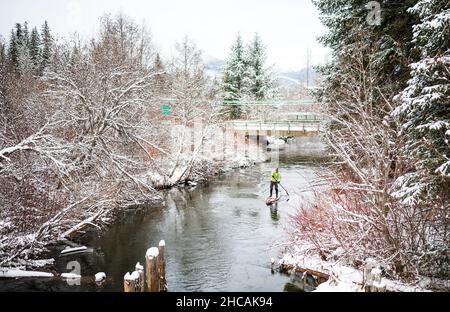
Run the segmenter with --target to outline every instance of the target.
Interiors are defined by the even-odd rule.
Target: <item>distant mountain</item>
[[[307,69],[305,68],[299,71],[295,71],[281,72],[278,75],[278,79],[281,86],[288,87],[293,87],[297,85],[301,85],[306,86]],[[312,67],[311,66],[309,73],[309,84],[311,87],[314,86],[316,81],[319,77],[319,73]]]
[[[218,59],[214,58],[209,58],[205,63],[205,70],[207,74],[213,78],[216,77],[218,78],[223,76],[222,75],[223,69],[225,65],[225,61],[223,60]]]
[[[306,80],[307,72],[306,68],[296,71],[277,72],[277,76],[279,83],[282,87],[285,87],[306,86]],[[223,74],[223,69],[225,65],[225,61],[220,59],[214,58],[210,58],[205,61],[205,70],[208,75],[213,78],[221,78]],[[315,87],[315,81],[319,78],[319,74],[311,66],[309,73],[309,83],[310,87]]]

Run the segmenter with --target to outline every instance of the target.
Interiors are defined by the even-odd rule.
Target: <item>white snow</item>
[[[68,279],[77,279],[81,278],[81,275],[73,273],[62,273],[61,276],[61,278]]]
[[[129,281],[136,280],[140,278],[139,272],[135,271],[134,270],[131,274],[128,272],[125,274],[124,279],[125,280]]]
[[[159,252],[158,248],[154,247],[152,247],[148,249],[146,253],[146,258],[149,257],[154,257],[154,258],[158,257],[159,253]]]
[[[314,291],[315,292],[359,292],[361,291],[360,287],[357,287],[359,286],[350,282],[352,281],[344,280],[343,281],[337,280],[330,280],[326,282],[319,285]]]
[[[329,261],[324,261],[318,257],[308,256],[293,255],[287,252],[279,262],[279,264],[293,265],[295,267],[314,270],[325,273],[330,275],[330,280],[319,285],[315,291],[322,292],[360,292],[364,291],[363,287],[363,272],[357,269],[347,266]],[[430,282],[423,278],[415,285],[410,285],[397,281],[387,279],[381,276],[381,271],[379,267],[372,267],[371,272],[373,278],[372,285],[380,288],[384,288],[389,291],[402,292],[419,292],[428,291],[424,289]],[[375,261],[368,258],[366,261],[370,267],[376,265]]]
[[[32,271],[28,271],[16,269],[0,268],[0,277],[5,278],[9,278],[30,277],[54,277],[54,274],[46,272]]]
[[[95,280],[96,282],[100,282],[104,280],[105,278],[106,280],[106,274],[103,272],[99,272],[95,274]]]
[[[18,264],[23,265],[27,267],[31,267],[35,268],[40,267],[45,267],[45,266],[54,264],[55,260],[52,258],[48,259],[31,260],[27,260],[21,259],[17,261]]]
[[[79,247],[73,247],[75,248],[66,247],[63,251],[62,249],[61,254],[63,254],[75,252],[87,250],[87,247],[86,246],[83,246]]]
[[[139,263],[141,262],[137,262],[136,267],[135,265],[135,270],[138,271],[143,271],[144,269],[144,267]]]
[[[135,280],[140,278],[140,275],[138,271],[133,271],[131,275],[131,277],[134,281]]]

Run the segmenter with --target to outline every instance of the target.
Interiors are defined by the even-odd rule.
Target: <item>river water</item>
[[[169,291],[307,291],[312,289],[294,276],[271,272],[270,259],[280,257],[290,224],[290,217],[300,202],[312,195],[303,191],[315,177],[324,153],[324,147],[318,137],[301,137],[294,140],[279,156],[282,184],[290,194],[290,198],[280,187],[280,194],[284,195],[276,207],[269,208],[264,202],[269,193],[270,172],[275,165],[270,162],[259,164],[251,168],[234,170],[222,175],[205,185],[194,187],[174,188],[166,192],[165,202],[158,207],[148,207],[128,210],[120,221],[115,224],[102,236],[89,238],[89,252],[61,256],[55,252],[56,267],[59,272],[69,272],[70,261],[79,262],[83,278],[80,285],[71,285],[63,281],[39,279],[0,280],[0,290],[81,291],[123,291],[123,274],[133,270],[137,261],[144,263],[144,256],[147,248],[154,246],[163,238],[166,243],[166,266]],[[101,286],[93,284],[93,275],[101,270],[108,275],[107,282]],[[268,152],[275,160],[278,152]]]

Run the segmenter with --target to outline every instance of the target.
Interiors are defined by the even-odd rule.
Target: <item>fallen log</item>
[[[317,277],[319,283],[322,283],[328,280],[330,277],[328,274],[314,270],[303,268],[297,267],[293,265],[280,264],[280,271],[285,272],[289,271],[293,271],[297,273],[308,274],[313,275],[311,276]]]

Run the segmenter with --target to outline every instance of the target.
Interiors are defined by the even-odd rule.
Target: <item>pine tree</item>
[[[408,85],[399,97],[401,104],[395,111],[393,115],[399,117],[403,123],[403,132],[406,136],[408,141],[406,155],[413,165],[412,171],[401,177],[397,182],[399,189],[397,193],[405,202],[416,203],[426,200],[434,201],[439,193],[444,192],[448,186],[450,175],[450,38],[450,3],[438,0],[422,0],[408,11],[419,16],[420,22],[414,26],[414,38],[412,42],[421,55],[421,59],[411,65],[412,73]]]
[[[407,0],[403,1],[391,0],[386,0],[381,3],[381,25],[368,25],[367,20],[369,12],[366,6],[369,1],[361,0],[313,0],[320,12],[322,23],[328,28],[328,32],[319,39],[322,43],[332,49],[333,60],[330,64],[318,68],[319,72],[324,76],[325,84],[319,94],[328,95],[332,101],[337,99],[334,91],[339,90],[339,86],[346,78],[339,75],[340,69],[344,69],[343,60],[354,52],[354,47],[364,41],[373,53],[365,55],[366,63],[373,62],[373,69],[378,75],[373,83],[377,85],[380,92],[372,94],[373,100],[378,103],[377,109],[381,115],[386,114],[387,107],[383,107],[384,99],[391,99],[399,92],[404,89],[410,76],[408,65],[414,56],[414,51],[410,42],[412,38],[412,26],[416,21],[417,17],[404,13],[408,8],[416,4],[419,0]]]
[[[36,27],[32,30],[31,34],[30,43],[30,50],[31,58],[33,65],[34,72],[37,74],[39,72],[41,61],[41,56],[42,58],[41,51],[41,42],[40,38],[39,33]]]
[[[28,49],[30,45],[30,35],[28,27],[28,23],[26,22],[24,22],[23,30],[22,45]]]
[[[42,45],[42,55],[40,72],[43,73],[43,72],[50,62],[51,57],[51,53],[53,45],[53,38],[47,21],[45,21],[43,26],[42,27],[41,35]]]
[[[25,22],[22,28],[18,28],[18,33],[17,38],[18,42],[17,46],[18,56],[18,69],[21,74],[28,73],[32,73],[34,68],[30,48],[30,36],[28,28],[28,24],[29,23]],[[20,33],[19,30],[20,29]]]
[[[165,95],[168,91],[169,78],[167,74],[165,72],[164,74],[165,68],[165,66],[161,58],[159,53],[157,53],[153,64],[152,69],[156,73],[154,80],[154,91],[156,95],[161,96]]]
[[[11,70],[15,70],[17,67],[18,60],[17,41],[16,32],[13,28],[11,31],[9,43],[8,53],[9,61],[9,65],[11,69]]]
[[[232,45],[230,55],[227,61],[224,72],[223,84],[224,100],[227,101],[237,101],[241,99],[243,90],[245,75],[247,68],[245,61],[245,54],[244,45],[241,37],[238,33],[235,43]],[[230,110],[230,117],[233,119],[239,118],[241,115],[241,109],[239,105],[232,104]]]
[[[6,51],[5,46],[3,42],[0,37],[0,66],[4,64],[6,60]]]
[[[247,89],[247,93],[250,98],[256,100],[261,100],[273,98],[275,96],[276,90],[273,75],[270,70],[271,69],[266,68],[266,61],[267,57],[266,52],[266,48],[262,42],[260,36],[256,33],[252,41],[248,47],[246,55],[246,65],[247,63],[246,71],[245,88]]]

